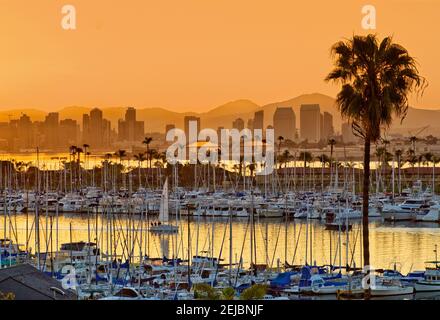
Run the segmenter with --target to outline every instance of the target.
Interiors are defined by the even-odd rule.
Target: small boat
[[[177,233],[178,231],[178,226],[176,226],[169,224],[169,211],[168,204],[169,206],[168,197],[168,178],[166,178],[163,189],[161,199],[159,214],[159,222],[153,223],[150,227],[150,231],[154,233],[166,233],[164,234]]]
[[[433,267],[426,267],[426,270],[424,274],[424,278],[423,280],[419,280],[415,282],[414,287],[416,292],[429,292],[440,291],[440,261],[431,261],[425,263],[429,265],[431,264],[435,266]]]
[[[439,204],[435,204],[430,207],[428,212],[425,214],[418,214],[416,219],[417,221],[432,222],[440,222],[440,206]]]
[[[414,287],[409,286],[405,286],[395,283],[397,284],[382,284],[376,285],[371,287],[370,292],[371,297],[376,297],[391,296],[402,295],[413,294],[414,292]]]
[[[416,220],[417,215],[429,208],[428,200],[419,198],[412,198],[405,200],[402,204],[398,205],[384,205],[382,212],[382,217],[387,221],[399,221],[412,220]]]

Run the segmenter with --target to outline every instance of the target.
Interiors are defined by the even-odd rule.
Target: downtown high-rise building
[[[294,141],[296,129],[296,117],[294,112],[291,107],[278,107],[275,112],[273,118],[274,136],[277,140],[281,135],[284,139]]]
[[[253,129],[263,129],[264,127],[264,111],[262,110],[255,112],[253,122]]]
[[[47,115],[43,124],[44,144],[45,147],[48,148],[53,149],[58,147],[60,139],[59,120],[59,113],[55,112],[52,112]]]
[[[103,114],[101,110],[97,108],[91,109],[90,115],[84,114],[83,117],[83,131],[82,142],[89,145],[93,148],[102,148],[110,146],[111,136],[111,125],[110,121],[103,118]]]
[[[321,138],[321,117],[320,108],[319,104],[305,104],[300,106],[300,132],[301,140],[305,141],[306,140],[311,143],[318,143]]]
[[[67,148],[72,145],[76,145],[79,143],[79,139],[80,131],[79,125],[76,120],[70,119],[64,119],[59,122],[59,130],[60,134],[59,145],[61,147]]]
[[[326,140],[334,136],[333,120],[333,116],[328,112],[324,112],[323,114],[322,121],[321,140]]]
[[[137,142],[135,141],[141,142],[144,136],[144,121],[137,121],[136,116],[136,108],[129,107],[126,111],[124,120],[120,119],[118,122],[118,141]]]
[[[200,118],[195,116],[185,116],[184,119],[184,130],[186,137],[186,149],[187,159],[189,159],[189,146],[194,144],[197,143],[198,139],[198,133],[199,133],[201,129],[201,125]],[[190,124],[191,126],[196,125],[196,129],[194,132],[190,132]],[[194,133],[194,135],[191,134]]]
[[[352,143],[356,142],[356,137],[353,133],[352,125],[346,122],[345,122],[343,123],[342,124],[341,129],[342,141],[345,143]]]

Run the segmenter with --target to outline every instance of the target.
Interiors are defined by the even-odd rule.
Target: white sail
[[[167,223],[169,220],[169,210],[168,205],[169,207],[168,196],[168,178],[166,178],[163,189],[161,197],[160,207],[159,216],[159,220],[163,223]]]

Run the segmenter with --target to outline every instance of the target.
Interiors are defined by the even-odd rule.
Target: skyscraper
[[[84,114],[83,117],[83,135],[82,142],[88,144],[94,148],[101,148],[109,146],[111,139],[110,140],[111,126],[110,121],[103,119],[103,114],[101,110],[97,108],[91,109],[90,115]]]
[[[20,118],[17,123],[17,134],[18,142],[17,146],[20,148],[28,149],[29,148],[33,148],[37,145],[35,145],[36,141],[36,135],[34,131],[34,126],[30,118],[30,117],[25,114],[23,114]]]
[[[47,115],[44,122],[43,126],[44,142],[44,146],[52,149],[57,147],[59,142],[59,113],[55,112],[52,112]]]
[[[263,129],[264,127],[264,111],[262,110],[255,112],[254,116],[253,125],[253,129]]]
[[[332,137],[333,137],[334,133],[333,122],[333,116],[329,113],[328,112],[324,112],[323,115],[323,124],[322,128],[323,128],[321,135],[321,138],[322,140],[326,140]]]
[[[300,110],[300,127],[301,139],[313,143],[318,143],[321,137],[320,132],[320,127],[321,117],[320,108],[319,104],[304,104],[306,105],[301,105]]]
[[[273,123],[275,138],[276,139],[281,136],[286,139],[293,141],[294,139],[296,127],[296,119],[295,114],[292,108],[288,107],[278,107],[275,112],[273,118]]]
[[[187,154],[187,159],[189,159],[189,146],[192,144],[196,143],[198,140],[198,134],[200,131],[201,126],[200,128],[201,123],[200,122],[200,118],[195,116],[185,116],[184,119],[184,130],[186,137],[187,146],[186,150]],[[195,136],[191,135],[190,132],[190,123],[192,123],[195,122],[197,129],[196,127],[196,132],[194,132]]]
[[[136,121],[136,108],[129,107],[126,111],[125,116],[125,120],[120,119],[118,122],[118,139],[121,141],[131,141],[129,142],[141,141],[144,135],[144,121]]]
[[[353,134],[352,127],[350,124],[345,122],[346,123],[342,123],[341,129],[342,139],[344,143],[351,143],[356,142],[356,136]]]
[[[60,136],[59,143],[60,147],[62,147],[66,148],[72,145],[77,145],[78,143],[79,130],[79,126],[76,120],[70,119],[64,119],[59,122],[59,128]]]

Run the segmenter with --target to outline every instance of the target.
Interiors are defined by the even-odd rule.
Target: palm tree
[[[121,172],[121,180],[124,180],[123,182],[123,186],[125,186],[125,182],[124,175],[123,176],[124,167],[122,163],[122,160],[127,157],[127,153],[126,150],[120,149],[113,154],[118,158],[119,158],[119,165]],[[116,176],[117,178],[117,175]],[[117,182],[117,179],[116,180]]]
[[[114,154],[115,156],[119,158],[119,163],[122,164],[122,160],[127,156],[126,150],[118,149],[120,150],[117,150]]]
[[[410,138],[410,142],[412,146],[412,151],[413,149],[415,153],[416,151],[416,145],[417,137],[415,136],[411,136]]]
[[[425,80],[419,75],[415,60],[411,57],[406,49],[399,45],[394,43],[390,37],[386,37],[379,43],[377,36],[372,34],[365,36],[354,36],[350,39],[336,43],[331,49],[334,56],[334,69],[326,76],[326,81],[341,83],[342,88],[337,97],[337,103],[342,116],[350,121],[356,135],[362,137],[364,141],[364,159],[363,202],[363,247],[364,265],[368,266],[370,262],[368,218],[370,175],[370,155],[371,143],[380,140],[382,129],[390,127],[394,116],[402,120],[406,116],[408,108],[408,97],[409,93],[425,86]]]
[[[313,157],[311,153],[307,151],[300,152],[299,159],[303,160],[304,166],[304,168],[306,168],[308,163],[312,161],[313,159]]]
[[[328,140],[328,145],[330,145],[330,161],[333,157],[334,146],[336,145],[336,140],[333,138],[332,138]]]
[[[323,154],[320,155],[316,157],[316,160],[320,162],[321,162],[322,166],[325,167],[328,165],[330,165],[331,161],[328,155],[327,155],[323,153]]]
[[[149,168],[151,168],[151,158],[150,158],[149,157],[150,153],[149,151],[150,151],[149,147],[151,142],[152,142],[153,138],[151,137],[145,137],[142,143],[146,145],[147,151],[146,149],[147,158],[149,158],[149,159],[147,159],[149,162]]]
[[[330,185],[332,185],[333,174],[332,169],[333,171],[333,157],[334,147],[336,144],[336,140],[333,138],[332,138],[328,140],[328,144],[330,145]]]

